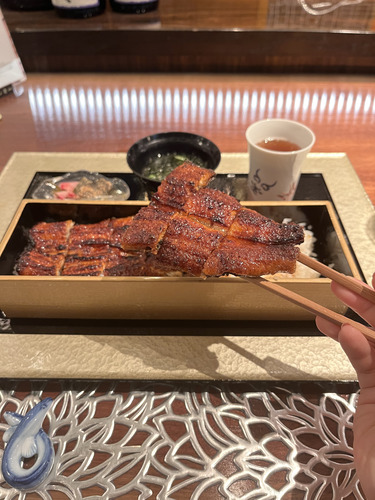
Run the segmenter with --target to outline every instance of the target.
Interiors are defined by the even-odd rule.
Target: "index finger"
[[[349,290],[338,283],[332,282],[331,286],[332,290],[338,298],[346,304],[358,314],[366,321],[371,325],[375,327],[375,306],[370,302],[364,298],[354,292]],[[375,281],[375,274],[373,280],[373,285]]]

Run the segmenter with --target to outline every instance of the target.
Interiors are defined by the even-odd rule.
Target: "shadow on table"
[[[133,373],[135,378],[146,378],[150,376],[154,377],[155,373],[150,373],[149,368],[163,378],[204,379],[225,380],[229,379],[228,372],[237,374],[236,379],[253,378],[255,367],[259,367],[267,378],[283,380],[310,380],[319,378],[297,367],[279,360],[273,356],[259,357],[243,346],[245,339],[236,337],[236,340],[227,337],[217,336],[138,336],[114,336],[88,335],[87,338],[92,342],[98,342],[126,356],[128,360],[129,372]],[[268,339],[272,343],[272,338]]]

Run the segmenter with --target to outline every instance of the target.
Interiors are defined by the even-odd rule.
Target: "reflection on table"
[[[25,412],[40,399],[51,395],[55,402],[47,421],[58,459],[50,481],[41,493],[47,498],[76,498],[87,495],[108,498],[208,498],[212,499],[237,498],[252,491],[277,499],[306,499],[313,495],[322,499],[345,498],[363,499],[353,466],[352,447],[352,421],[358,387],[355,381],[348,383],[285,381],[244,381],[240,384],[230,381],[130,381],[114,380],[84,381],[68,379],[61,374],[53,380],[2,380],[0,393],[1,407],[0,436],[6,428],[3,412],[7,410]],[[11,95],[1,98],[0,163],[3,169],[14,151],[61,152],[124,152],[139,138],[156,131],[184,130],[202,134],[213,140],[223,152],[246,152],[245,129],[251,121],[272,116],[281,116],[305,122],[317,135],[314,152],[346,152],[373,204],[375,193],[373,138],[369,132],[374,126],[375,79],[371,77],[226,75],[54,74],[29,74],[21,97]],[[85,354],[79,351],[81,339],[106,353],[103,363],[107,367],[129,339],[116,324],[116,342],[110,343],[83,329],[67,340],[74,349],[68,355],[72,363]],[[176,337],[171,338],[167,366],[184,367],[184,352]],[[255,360],[270,373],[288,368],[274,365],[272,352],[265,361],[261,354]],[[21,337],[37,353],[36,326],[32,332]],[[207,344],[205,355],[220,373],[211,345]],[[17,495],[0,480],[0,494]],[[7,321],[2,321],[2,335],[19,336],[9,332]],[[52,363],[66,354],[60,351],[50,356]],[[243,351],[238,343],[235,360],[243,359]],[[308,361],[319,369],[319,356],[313,356]],[[45,323],[38,331],[41,335],[50,329]],[[150,340],[149,361],[155,360]],[[171,344],[179,350],[179,356],[174,356]],[[332,16],[345,11],[342,5]],[[40,358],[36,356],[32,361],[35,368]],[[198,351],[194,367],[200,364]],[[54,336],[46,333],[52,344]],[[288,337],[287,328],[281,333]]]
[[[125,152],[137,139],[156,132],[178,130],[197,133],[207,137],[217,144],[222,152],[246,152],[245,129],[253,121],[270,117],[281,117],[301,121],[314,130],[317,139],[312,152],[346,152],[372,202],[375,198],[372,138],[370,132],[375,120],[375,79],[371,77],[306,77],[287,75],[283,76],[190,74],[174,75],[142,75],[138,74],[94,75],[83,74],[35,75],[31,74],[20,97],[9,95],[1,99],[0,169],[4,167],[14,151],[60,151]]]

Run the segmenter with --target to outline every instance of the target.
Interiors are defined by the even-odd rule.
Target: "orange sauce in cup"
[[[261,148],[274,151],[285,152],[289,152],[296,151],[301,149],[298,145],[292,142],[282,139],[273,138],[271,139],[266,139],[258,143],[257,142],[257,146],[262,147]]]

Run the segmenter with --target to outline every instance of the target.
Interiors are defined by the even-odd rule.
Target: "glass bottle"
[[[124,13],[133,14],[141,14],[149,12],[157,9],[158,5],[158,0],[110,0],[110,4],[113,11]]]
[[[105,0],[52,0],[52,3],[57,13],[60,17],[69,18],[88,18],[103,13],[105,9]]]
[[[0,7],[4,7],[11,10],[24,11],[28,11],[47,10],[53,8],[51,0],[0,0]]]

